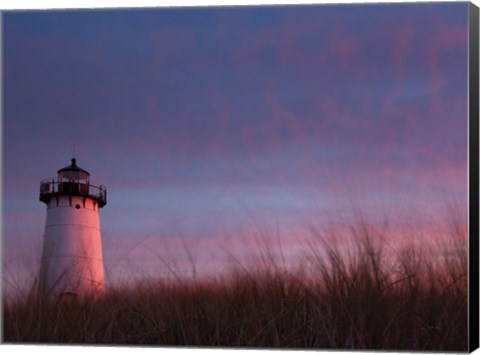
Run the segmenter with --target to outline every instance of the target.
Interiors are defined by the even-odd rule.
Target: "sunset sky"
[[[242,242],[261,232],[276,237],[292,255],[312,224],[318,226],[348,214],[354,206],[373,219],[395,215],[414,223],[442,221],[445,204],[452,203],[466,209],[467,191],[468,3],[422,3],[418,4],[346,5],[73,11],[6,12],[3,18],[3,217],[2,246],[4,263],[19,268],[40,255],[47,207],[38,200],[40,180],[55,176],[58,169],[70,164],[74,143],[78,165],[92,173],[92,179],[107,186],[109,202],[101,212],[104,259],[108,277],[114,279],[129,271],[159,274],[165,271],[158,257],[167,251],[172,258],[187,244],[199,264],[217,269],[221,263],[220,253],[245,253],[251,244]]]

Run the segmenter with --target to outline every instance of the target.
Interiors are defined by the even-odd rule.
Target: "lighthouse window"
[[[60,178],[61,181],[64,182],[73,182],[78,181],[78,172],[74,172],[69,171],[61,173]]]
[[[80,209],[81,206],[78,204],[76,204],[75,208],[78,209]]]

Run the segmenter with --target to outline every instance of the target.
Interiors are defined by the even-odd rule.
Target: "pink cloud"
[[[404,75],[407,64],[407,58],[412,55],[413,45],[412,43],[414,39],[416,32],[413,25],[410,23],[404,25],[397,28],[393,29],[393,48],[390,59],[393,65],[397,78],[401,79]]]
[[[341,66],[345,67],[353,65],[352,61],[354,57],[358,52],[360,47],[358,37],[355,37],[348,33],[339,29],[337,29],[330,32],[327,38],[327,48],[332,56],[341,63]]]

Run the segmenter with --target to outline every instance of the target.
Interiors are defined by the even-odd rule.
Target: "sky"
[[[375,222],[386,217],[417,227],[419,231],[443,220],[448,206],[464,213],[467,207],[468,2],[402,4],[228,7],[113,10],[53,11],[12,11],[3,13],[3,124],[2,248],[3,266],[11,275],[33,269],[40,256],[47,207],[38,200],[40,180],[55,176],[58,169],[70,164],[74,146],[78,165],[90,172],[92,179],[106,186],[108,204],[100,211],[106,276],[111,281],[137,274],[161,276],[170,272],[165,264],[183,271],[182,262],[191,258],[202,267],[214,272],[225,268],[222,255],[245,255],[255,250],[263,236],[274,239],[291,259],[297,258],[312,225],[318,228],[351,216],[356,209]]]

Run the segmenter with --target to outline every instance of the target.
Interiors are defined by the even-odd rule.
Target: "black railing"
[[[103,185],[99,185],[89,182],[85,183],[81,182],[62,182],[53,178],[42,180],[40,187],[40,201],[47,203],[53,195],[70,195],[88,197],[97,201],[100,207],[106,206],[106,189]]]

